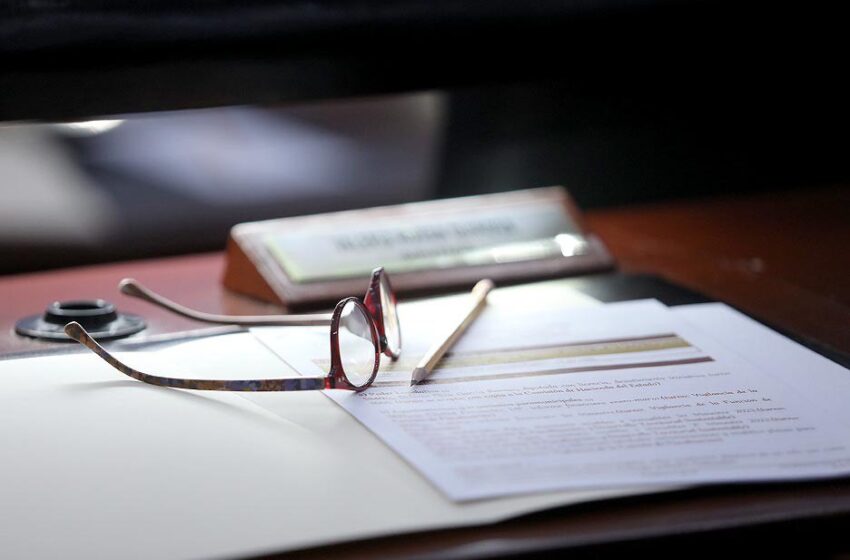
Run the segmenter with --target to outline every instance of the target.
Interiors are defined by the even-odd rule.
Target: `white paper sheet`
[[[760,366],[766,373],[791,386],[793,390],[818,406],[827,409],[830,417],[839,425],[850,426],[850,407],[847,402],[850,391],[850,373],[847,369],[819,354],[785,337],[754,320],[722,303],[705,303],[672,307],[671,311],[679,318],[685,320],[754,365]]]
[[[388,444],[450,498],[461,501],[524,493],[623,486],[758,481],[832,476],[850,472],[850,439],[820,405],[820,398],[842,388],[825,385],[803,394],[780,373],[761,370],[758,359],[745,359],[656,302],[632,302],[587,309],[554,309],[544,315],[516,310],[508,317],[501,308],[487,309],[424,386],[409,388],[409,372],[425,345],[404,348],[407,356],[396,369],[386,367],[373,388],[361,394],[331,390],[327,394]],[[320,359],[305,360],[303,356],[287,358],[301,370],[315,373],[326,364]],[[748,344],[759,345],[760,337],[755,335]],[[406,322],[416,324],[416,317],[408,315]],[[428,338],[421,332],[415,342]]]
[[[233,393],[185,391],[150,386],[125,377],[91,354],[85,354],[0,361],[0,549],[4,558],[232,558],[404,532],[491,522],[550,507],[651,491],[645,488],[555,493],[458,504],[449,501],[371,433],[318,391],[255,395],[266,409]],[[243,334],[202,339],[145,352],[121,354],[129,364],[157,373],[205,377],[231,377],[235,374],[286,376],[286,366],[250,336]]]

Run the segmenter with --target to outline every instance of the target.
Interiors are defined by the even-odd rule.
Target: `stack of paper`
[[[405,306],[401,312],[409,342],[400,361],[385,364],[373,388],[360,394],[331,390],[327,395],[365,425],[454,501],[477,500],[513,494],[631,486],[784,480],[841,475],[850,472],[850,435],[845,428],[850,417],[842,403],[850,400],[850,377],[844,369],[780,336],[720,304],[688,306],[671,309],[651,300],[579,308],[538,299],[549,307],[493,304],[486,310],[424,384],[410,388],[410,372],[456,306],[427,304]],[[272,331],[256,331],[256,335],[296,369],[311,376],[327,369],[327,341],[316,338],[314,346],[305,338],[295,351]]]
[[[493,291],[488,307],[425,385],[409,388],[410,369],[445,328],[464,296],[407,304],[400,309],[404,338],[403,358],[395,364],[385,360],[375,386],[360,394],[343,391],[252,394],[208,393],[153,387],[127,378],[91,354],[0,361],[0,437],[4,450],[0,481],[0,548],[8,557],[204,557],[243,556],[402,532],[491,522],[548,507],[714,482],[778,480],[842,475],[849,473],[850,376],[846,370],[719,303],[668,308],[654,301],[601,305],[554,282]],[[128,364],[155,373],[176,376],[250,378],[325,373],[329,348],[327,328],[265,328],[120,355]]]

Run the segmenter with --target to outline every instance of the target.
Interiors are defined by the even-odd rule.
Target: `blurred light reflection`
[[[108,119],[104,120],[95,120],[64,123],[58,123],[53,126],[63,133],[74,136],[92,136],[106,132],[119,126],[125,121],[122,119]]]
[[[572,256],[585,253],[587,249],[587,243],[584,238],[580,235],[565,233],[555,235],[555,241],[560,248],[562,255],[566,257]]]

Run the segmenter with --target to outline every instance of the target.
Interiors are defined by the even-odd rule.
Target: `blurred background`
[[[533,7],[509,3],[315,2],[106,3],[76,0],[57,4],[0,3],[0,55],[6,55],[0,82],[0,272],[4,274],[97,262],[223,249],[230,226],[243,221],[559,184],[567,187],[584,209],[736,193],[847,184],[850,174],[847,152],[848,111],[841,50],[829,43],[835,20],[826,4],[767,8],[758,3],[690,2],[543,2]]]

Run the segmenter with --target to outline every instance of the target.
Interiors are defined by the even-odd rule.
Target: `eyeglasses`
[[[244,380],[217,380],[165,377],[144,373],[128,366],[109,353],[88,334],[82,326],[75,322],[65,325],[65,332],[69,337],[84,345],[119,371],[140,381],[154,385],[185,389],[232,391],[280,391],[315,390],[335,388],[362,391],[371,385],[378,373],[381,352],[394,360],[399,357],[401,350],[401,335],[396,306],[396,299],[387,274],[381,267],[373,271],[368,289],[362,301],[355,297],[345,298],[338,303],[331,314],[248,316],[215,315],[193,310],[171,301],[151,291],[132,279],[124,279],[119,288],[124,294],[140,298],[184,316],[205,322],[257,326],[330,325],[330,370],[327,376]]]

